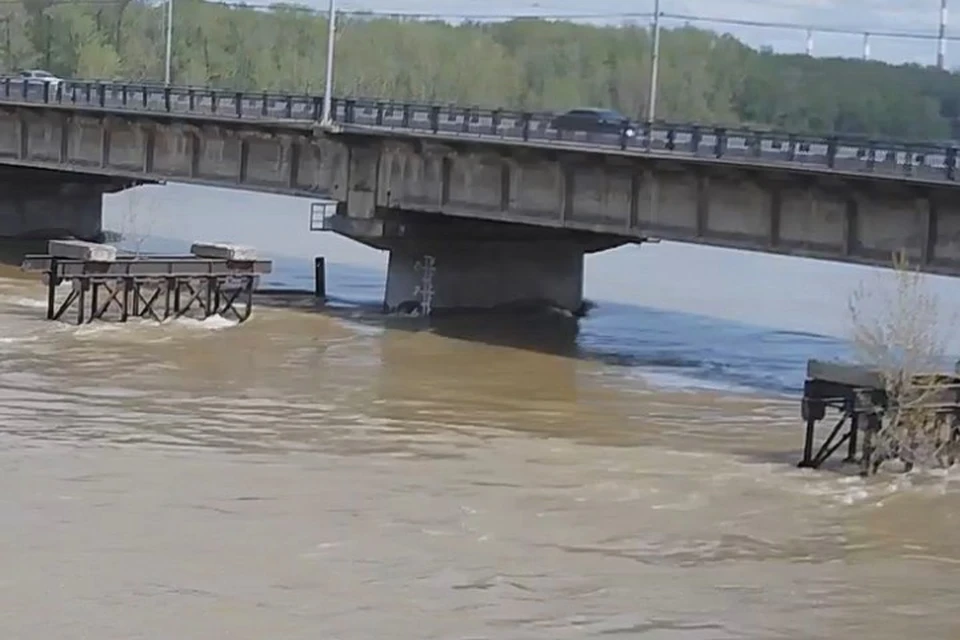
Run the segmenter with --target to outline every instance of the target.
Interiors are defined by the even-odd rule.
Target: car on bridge
[[[554,118],[550,126],[559,132],[565,131],[616,135],[624,135],[631,138],[635,136],[637,128],[627,117],[614,110],[598,108],[577,108],[566,112]]]
[[[14,80],[24,83],[29,87],[42,87],[45,85],[49,85],[51,91],[56,91],[59,86],[65,86],[64,80],[44,70],[22,70]]]

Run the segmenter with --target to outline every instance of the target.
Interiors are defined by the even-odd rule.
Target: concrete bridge
[[[386,307],[416,304],[424,256],[433,256],[433,308],[471,308],[537,300],[573,310],[581,305],[583,254],[655,238],[886,266],[893,250],[904,249],[924,271],[960,276],[960,212],[956,148],[946,145],[810,135],[686,124],[648,123],[637,136],[565,134],[551,128],[551,114],[363,100],[334,100],[334,125],[320,126],[320,97],[255,94],[150,85],[79,83],[58,91],[0,80],[0,161],[6,186],[0,201],[0,236],[72,235],[87,239],[100,233],[100,194],[144,183],[172,181],[246,189],[336,200],[336,214],[322,217],[321,227],[390,252]]]

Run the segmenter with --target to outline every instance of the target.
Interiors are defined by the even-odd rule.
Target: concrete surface
[[[390,311],[416,307],[423,299],[425,256],[432,256],[434,260],[432,309],[438,311],[451,310],[487,310],[505,306],[532,305],[551,306],[575,312],[579,310],[583,301],[583,250],[574,243],[531,242],[464,241],[442,242],[425,241],[416,243],[407,243],[390,250],[384,308]]]
[[[117,254],[116,246],[73,240],[51,240],[48,244],[48,253],[54,257],[75,260],[102,262],[115,262]]]
[[[247,246],[227,244],[225,243],[193,243],[190,250],[191,254],[198,257],[223,260],[236,261],[254,261],[258,259],[257,252],[255,248]]]
[[[873,175],[855,171],[825,173],[813,166],[779,167],[676,156],[668,158],[623,153],[609,148],[549,148],[464,137],[458,140],[377,132],[334,134],[318,133],[305,121],[210,121],[183,114],[161,120],[146,113],[92,113],[14,105],[0,115],[0,162],[12,165],[74,170],[84,175],[112,176],[128,180],[171,180],[337,200],[339,215],[358,228],[395,225],[406,211],[463,220],[490,220],[543,229],[564,229],[588,238],[603,234],[614,235],[629,243],[648,237],[889,267],[892,252],[903,247],[924,271],[960,276],[960,209],[957,186],[924,182],[921,175]],[[69,224],[80,238],[99,230],[93,199],[75,199],[75,207],[88,209],[86,228],[56,207],[64,201],[36,196],[37,203],[0,210],[0,234]]]

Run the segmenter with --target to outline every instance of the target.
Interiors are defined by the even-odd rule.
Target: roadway
[[[462,139],[542,147],[573,148],[607,154],[648,155],[714,163],[720,162],[799,172],[832,173],[896,181],[956,185],[956,148],[939,143],[884,140],[853,136],[830,136],[697,124],[660,122],[640,126],[636,136],[561,132],[552,127],[553,113],[533,112],[448,105],[435,105],[362,98],[333,100],[332,132]],[[247,121],[298,128],[315,128],[320,121],[322,97],[227,91],[193,87],[164,87],[153,84],[73,82],[57,91],[7,78],[0,81],[0,105],[31,105],[82,110],[160,114],[207,121]]]

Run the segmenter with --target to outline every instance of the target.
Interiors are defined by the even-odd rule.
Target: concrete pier
[[[1,167],[0,172],[0,238],[35,239],[69,238],[96,242],[102,238],[102,209],[103,195],[139,184],[131,180],[61,171],[13,167]]]
[[[482,241],[457,240],[449,242],[431,241],[405,243],[390,250],[385,299],[386,311],[411,310],[428,304],[432,311],[456,311],[485,310],[521,306],[551,306],[577,313],[583,302],[583,265],[584,249],[574,242]]]

